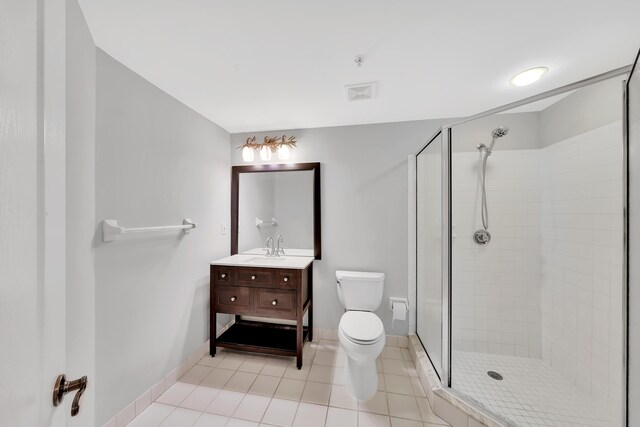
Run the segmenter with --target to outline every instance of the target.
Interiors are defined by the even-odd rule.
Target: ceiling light
[[[525,86],[534,83],[544,76],[550,70],[546,67],[536,67],[522,72],[514,76],[510,81],[511,84],[515,86]]]

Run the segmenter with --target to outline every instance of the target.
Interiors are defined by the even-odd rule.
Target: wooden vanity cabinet
[[[215,356],[216,346],[237,350],[296,357],[298,370],[302,367],[302,355],[304,340],[312,340],[313,317],[312,292],[312,263],[304,269],[291,269],[217,265],[210,265],[210,355]],[[236,314],[235,323],[216,339],[216,313]],[[296,321],[294,325],[252,321],[240,319],[241,315]],[[303,316],[308,311],[308,327],[303,325]]]

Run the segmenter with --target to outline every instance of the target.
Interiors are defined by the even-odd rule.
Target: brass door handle
[[[61,373],[56,380],[53,392],[53,405],[56,407],[61,404],[65,395],[73,391],[78,390],[73,400],[71,410],[71,417],[76,416],[79,412],[79,401],[83,393],[86,389],[87,383],[87,376],[84,376],[76,380],[71,381],[67,381],[65,375]]]

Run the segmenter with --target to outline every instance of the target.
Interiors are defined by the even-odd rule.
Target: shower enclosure
[[[506,425],[622,426],[626,418],[626,219],[627,152],[624,144],[623,85],[630,71],[627,67],[444,127],[429,142],[416,156],[417,259],[416,268],[416,332],[446,390]]]

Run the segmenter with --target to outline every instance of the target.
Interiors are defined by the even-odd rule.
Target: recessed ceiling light
[[[515,86],[525,86],[534,83],[543,77],[550,70],[546,67],[535,67],[522,72],[514,76],[510,81],[511,84]]]

